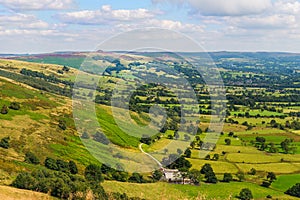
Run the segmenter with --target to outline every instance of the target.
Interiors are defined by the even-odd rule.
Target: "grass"
[[[0,186],[0,199],[11,200],[19,199],[26,200],[38,199],[41,200],[53,200],[57,198],[51,197],[49,195],[32,191],[17,189],[12,187],[4,186]]]
[[[272,188],[277,189],[284,192],[285,191],[297,183],[299,183],[300,181],[300,174],[291,174],[289,175],[285,175],[277,176],[277,180],[272,183]]]
[[[271,172],[273,172],[277,174],[283,174],[296,173],[300,171],[300,168],[291,163],[276,163],[258,164],[247,164],[239,163],[237,164],[236,164],[241,170],[245,172],[249,172],[252,168],[254,168],[260,171]]]
[[[245,188],[249,188],[252,192],[255,199],[264,199],[267,195],[271,195],[275,198],[282,199],[297,199],[286,195],[282,192],[259,186],[255,184],[244,182],[219,183],[217,184],[201,184],[200,186],[182,185],[163,183],[162,182],[151,184],[145,184],[125,183],[109,181],[105,181],[102,185],[106,191],[110,192],[114,191],[122,193],[127,193],[131,197],[137,196],[148,200],[165,199],[171,200],[190,199],[218,199],[222,200],[235,198],[239,193],[241,189]]]

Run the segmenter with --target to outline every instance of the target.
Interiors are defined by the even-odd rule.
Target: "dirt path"
[[[145,152],[142,148],[143,143],[141,143],[140,145],[139,143],[139,148],[141,152],[148,156],[156,162],[160,167],[161,168],[163,168],[163,166],[158,160],[148,153]]]

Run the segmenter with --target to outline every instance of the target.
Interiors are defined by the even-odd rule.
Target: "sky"
[[[151,27],[163,28],[184,34],[196,41],[207,51],[271,51],[300,52],[300,0],[126,0],[27,0],[0,0],[0,53],[42,53],[58,51],[88,51],[95,50],[100,43],[115,35],[129,31]]]

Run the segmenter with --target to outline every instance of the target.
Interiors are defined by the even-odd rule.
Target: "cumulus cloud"
[[[0,4],[10,9],[15,10],[58,10],[71,8],[74,4],[73,0],[0,0]]]
[[[153,0],[154,3],[170,2],[171,3],[184,4],[188,5],[191,9],[193,13],[196,13],[207,16],[236,16],[249,15],[261,13],[272,6],[272,1],[270,0]]]
[[[146,9],[142,9],[126,10],[125,9],[113,10],[110,5],[103,5],[100,10],[86,10],[73,12],[63,13],[58,15],[58,18],[62,21],[66,23],[77,24],[105,24],[115,22],[127,22],[139,20],[143,20],[154,17],[155,13],[150,11]]]

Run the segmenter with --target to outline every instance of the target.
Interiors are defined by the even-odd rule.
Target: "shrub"
[[[45,163],[45,167],[47,167],[49,169],[54,170],[58,170],[58,167],[56,163],[56,160],[48,157],[45,159],[44,165]]]
[[[35,156],[36,155],[31,152],[27,152],[25,155],[25,162],[32,164],[39,164],[40,163],[39,159]]]
[[[77,174],[78,173],[78,169],[77,166],[74,161],[69,161],[69,169],[71,174]]]
[[[7,114],[8,112],[8,107],[5,105],[4,105],[1,110],[0,113],[3,114]]]
[[[34,189],[36,185],[36,181],[34,177],[32,177],[30,173],[25,172],[21,172],[13,182],[12,185],[14,187],[21,189],[33,190]]]
[[[233,180],[232,174],[230,173],[224,173],[223,180],[223,182],[229,182]]]
[[[20,104],[16,102],[12,102],[9,107],[11,109],[15,110],[19,110],[20,108]]]
[[[244,200],[248,200],[253,199],[253,196],[251,190],[247,188],[245,188],[241,190],[239,194],[239,199]]]
[[[292,196],[299,197],[300,199],[300,183],[298,183],[296,184],[287,190],[287,191],[284,193]]]
[[[2,138],[0,142],[0,147],[7,149],[8,149],[10,145],[9,146],[10,137],[4,137],[6,138]]]
[[[85,169],[85,173],[84,174],[86,179],[91,182],[95,182],[98,183],[103,181],[104,180],[102,176],[101,169],[101,167],[97,165],[93,164],[88,165]]]

